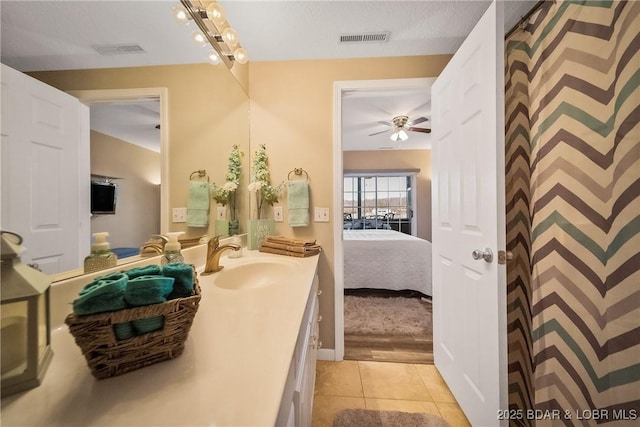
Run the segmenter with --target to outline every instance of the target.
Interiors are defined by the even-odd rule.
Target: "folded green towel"
[[[96,280],[84,287],[77,299],[73,301],[73,307],[74,313],[81,315],[85,315],[124,309],[127,305],[124,299],[125,288],[128,280],[126,275],[121,273],[105,276],[101,280]]]
[[[172,292],[168,295],[167,299],[171,299],[191,296],[194,286],[193,273],[193,269],[191,265],[182,263],[166,264],[162,269],[162,274],[166,277],[172,277],[175,279]]]
[[[148,275],[161,275],[161,267],[158,265],[150,265],[143,267],[139,267],[130,269],[124,272],[128,277],[129,279],[133,279],[137,277]]]
[[[136,320],[132,321],[136,334],[139,335],[157,330],[162,329],[164,325],[164,316],[158,316],[156,317]]]
[[[118,340],[128,339],[134,337],[136,334],[135,330],[134,330],[132,322],[125,322],[123,323],[114,324],[113,327],[116,338]]]
[[[92,282],[84,286],[82,290],[80,291],[79,295],[83,295],[93,290],[99,282],[105,280],[109,281],[114,280],[118,280],[123,278],[123,272],[112,272],[111,274],[96,277]]]
[[[167,297],[171,292],[173,288],[174,278],[155,275],[148,275],[131,279],[127,282],[124,294],[124,300],[129,304],[136,306],[141,306],[165,302]]]
[[[309,186],[307,180],[296,180],[294,181],[288,181],[287,186],[288,219],[290,226],[295,227],[309,226]]]
[[[210,195],[210,186],[208,182],[190,181],[188,194],[187,205],[186,225],[190,227],[206,227],[209,223]]]

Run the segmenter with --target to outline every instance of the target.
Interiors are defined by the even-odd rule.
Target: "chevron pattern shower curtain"
[[[640,425],[640,1],[560,1],[546,3],[506,40],[506,160],[508,247],[516,256],[508,266],[509,408],[523,410],[524,417],[510,424],[543,426]],[[544,414],[558,417],[541,419]]]

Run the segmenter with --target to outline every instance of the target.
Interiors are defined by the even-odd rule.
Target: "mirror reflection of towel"
[[[309,225],[309,186],[307,180],[297,180],[293,181],[288,181],[287,186],[288,219],[289,225],[293,227],[303,227]]]
[[[190,227],[208,227],[209,223],[210,193],[210,188],[209,183],[198,181],[189,181],[189,188],[187,206],[186,225]]]

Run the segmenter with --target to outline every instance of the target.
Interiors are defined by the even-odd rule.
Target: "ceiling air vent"
[[[378,32],[376,33],[368,33],[346,34],[341,34],[339,39],[339,43],[380,43],[388,41],[389,35],[390,37],[390,32]]]
[[[130,54],[134,54],[145,53],[143,48],[137,44],[118,44],[116,45],[96,45],[92,46],[99,54],[107,56],[115,55]]]

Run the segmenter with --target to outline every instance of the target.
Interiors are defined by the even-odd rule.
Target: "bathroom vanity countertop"
[[[317,268],[318,256],[303,258],[286,257],[244,250],[244,257],[236,259],[223,259],[221,264],[228,266],[268,258],[286,258],[297,264],[295,272],[276,285],[243,290],[229,290],[213,286],[217,272],[209,276],[199,276],[202,298],[182,356],[118,376],[100,380],[94,378],[66,326],[59,328],[52,333],[53,359],[40,387],[2,399],[1,416],[3,426],[107,426],[111,427],[174,426],[271,426],[275,424],[307,299]]]

